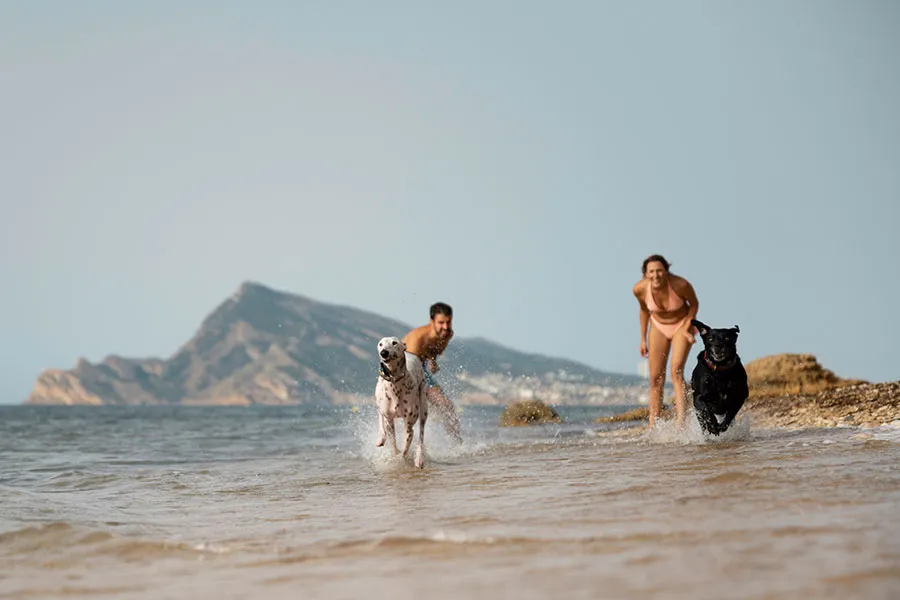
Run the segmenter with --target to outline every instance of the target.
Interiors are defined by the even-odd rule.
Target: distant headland
[[[95,364],[81,358],[72,369],[49,369],[40,374],[25,403],[65,405],[286,405],[310,403],[358,403],[371,397],[377,375],[376,342],[383,336],[404,336],[410,325],[355,308],[318,302],[310,298],[273,289],[255,282],[245,282],[204,319],[193,336],[169,358],[123,358],[114,354]],[[515,351],[486,340],[458,338],[450,344],[438,378],[459,404],[498,404],[533,395],[555,404],[637,404],[645,391],[643,378],[601,371],[573,361]]]

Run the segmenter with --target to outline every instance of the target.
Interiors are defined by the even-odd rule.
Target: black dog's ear
[[[735,325],[732,329],[736,332],[734,333],[739,333],[740,331],[740,329],[738,325]]]
[[[696,319],[692,319],[691,322],[692,325],[697,328],[701,336],[706,335],[709,331],[709,327],[703,323]]]

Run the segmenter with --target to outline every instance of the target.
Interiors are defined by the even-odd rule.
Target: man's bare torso
[[[444,352],[453,336],[452,331],[450,335],[443,339],[437,336],[432,325],[430,323],[414,329],[407,334],[402,340],[406,345],[406,351],[419,356],[423,361],[430,360],[434,360]]]

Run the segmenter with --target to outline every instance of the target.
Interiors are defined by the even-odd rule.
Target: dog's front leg
[[[387,438],[390,443],[389,445],[394,455],[398,454],[398,449],[396,443],[396,438],[394,420],[393,418],[385,417],[385,422],[386,434]]]
[[[402,454],[405,459],[412,444],[414,427],[415,423],[413,419],[408,416],[404,419],[405,425],[405,435],[403,449]]]
[[[379,410],[379,425],[378,438],[376,442],[376,446],[379,447],[383,446],[386,440],[387,433],[386,432],[385,422],[386,418]]]
[[[418,468],[424,468],[424,435],[426,418],[426,414],[424,413],[420,415],[419,424],[419,435],[416,448],[415,465]]]
[[[705,394],[697,394],[694,399],[695,414],[702,429],[707,433],[718,436],[720,432],[719,424],[715,416],[713,407],[707,402]]]
[[[738,413],[749,395],[749,390],[745,376],[737,378],[728,388],[725,394],[729,408],[726,413],[726,417],[721,424],[721,431],[723,432],[727,430]]]
[[[418,468],[424,468],[424,435],[426,423],[428,415],[427,389],[424,381],[419,385],[418,396],[420,398],[419,425],[419,434],[416,448],[415,465]]]
[[[725,418],[721,424],[721,431],[725,431],[731,426],[732,422],[742,407],[746,399],[743,398],[736,400],[732,398],[732,393],[728,391],[728,398],[730,402],[730,407],[727,412]]]
[[[727,431],[737,414],[740,409],[740,405],[736,407],[728,410],[724,419],[720,425],[721,432]]]

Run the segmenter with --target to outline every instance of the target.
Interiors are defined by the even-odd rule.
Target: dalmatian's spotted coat
[[[379,416],[379,436],[376,445],[382,447],[389,438],[394,455],[398,453],[394,425],[395,419],[403,419],[405,424],[405,435],[402,456],[407,457],[414,436],[413,429],[418,420],[419,426],[419,434],[415,452],[415,466],[421,469],[424,465],[424,430],[428,414],[426,388],[423,363],[416,355],[406,352],[406,345],[396,337],[385,337],[378,342],[379,374],[375,395]]]

